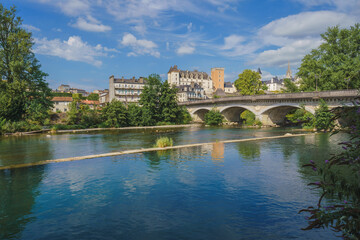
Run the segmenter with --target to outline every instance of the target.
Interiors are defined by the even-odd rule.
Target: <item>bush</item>
[[[7,121],[3,119],[3,120],[0,121],[1,131],[1,133],[7,133],[24,132],[41,130],[43,128],[39,125],[33,124],[29,124],[29,122],[23,121],[17,121],[11,122],[13,121]]]
[[[113,102],[107,104],[102,110],[102,115],[101,117],[103,121],[107,127],[114,127],[118,128],[121,127],[125,127],[129,125],[128,112],[128,111],[122,102],[115,100],[111,101]]]
[[[205,114],[205,124],[213,126],[223,125],[222,124],[224,120],[224,117],[219,111],[214,108],[213,109],[209,111],[209,112]]]
[[[173,140],[170,138],[166,137],[162,137],[158,139],[157,138],[156,143],[154,147],[159,147],[161,148],[166,147],[173,146]]]
[[[248,110],[246,110],[241,113],[240,117],[244,122],[245,125],[252,126],[255,124],[255,114]]]
[[[304,105],[301,105],[301,108],[291,112],[285,116],[291,122],[295,124],[301,124],[301,126],[305,129],[307,129],[314,128],[315,118],[310,112],[306,111]]]

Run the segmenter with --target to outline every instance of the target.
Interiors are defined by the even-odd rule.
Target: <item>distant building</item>
[[[289,79],[293,80],[292,77],[292,72],[290,66],[290,62],[288,62],[288,67],[285,77],[285,79]]]
[[[86,90],[74,88],[70,88],[69,92],[75,94],[83,94],[81,95],[85,97],[89,95],[90,94],[85,91]]]
[[[211,68],[211,76],[213,84],[214,90],[215,92],[217,89],[221,89],[224,90],[224,68]]]
[[[138,80],[134,77],[130,79],[119,78],[115,78],[112,75],[109,79],[109,102],[110,102],[114,99],[118,100],[126,104],[129,103],[138,103],[140,99],[140,95],[146,83],[146,82],[142,76]]]
[[[190,85],[186,85],[176,86],[176,87],[178,90],[177,96],[178,102],[184,102],[191,101],[202,100],[207,98],[204,90],[199,84],[195,83],[191,83]]]
[[[70,103],[73,101],[72,97],[53,97],[52,100],[53,104],[54,103],[52,111],[55,112],[59,111],[62,112],[66,112],[68,111],[70,107]]]
[[[268,86],[268,91],[272,92],[277,91],[282,91],[280,90],[284,87],[283,83],[283,80],[282,79],[278,79],[278,77],[272,77],[271,79],[267,81],[263,81],[263,84],[266,84],[267,88]]]
[[[89,108],[94,110],[95,109],[99,107],[100,106],[100,102],[99,101],[89,100],[85,99],[87,100],[81,100],[81,102],[79,103],[89,106]]]
[[[224,91],[225,93],[229,93],[229,94],[237,92],[237,90],[234,84],[234,83],[229,82],[225,82],[224,85]]]
[[[103,92],[99,94],[99,100],[100,106],[104,106],[105,104],[109,102],[109,91],[104,90]]]
[[[65,92],[66,93],[70,91],[70,85],[65,85],[63,84],[59,86],[57,90],[60,92]]]
[[[213,86],[212,81],[209,75],[205,72],[200,72],[196,70],[192,71],[185,71],[178,69],[177,64],[172,67],[171,65],[170,69],[168,73],[168,83],[172,86],[180,86],[191,85],[191,83],[195,83],[200,85],[204,90],[206,95],[210,96],[212,94],[213,90]]]

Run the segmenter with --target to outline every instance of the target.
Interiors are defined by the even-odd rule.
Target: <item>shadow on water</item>
[[[46,170],[46,166],[39,166],[35,167],[0,171],[0,239],[16,239],[21,238],[21,234],[27,224],[36,220],[31,215],[37,196],[41,194],[38,190],[39,185],[43,179]]]

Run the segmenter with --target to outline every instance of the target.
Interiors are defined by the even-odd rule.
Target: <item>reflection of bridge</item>
[[[343,105],[352,105],[352,101],[359,96],[359,91],[355,90],[342,90],[338,91],[309,92],[297,93],[278,94],[266,95],[242,96],[221,98],[180,103],[180,105],[186,106],[195,121],[199,122],[204,120],[205,114],[214,107],[220,111],[228,122],[240,122],[240,115],[244,110],[248,110],[254,113],[257,119],[258,119],[265,125],[270,125],[281,124],[284,120],[286,115],[290,110],[298,108],[302,105],[304,105],[306,110],[311,113],[314,114],[320,99],[325,100],[330,108],[339,107]]]

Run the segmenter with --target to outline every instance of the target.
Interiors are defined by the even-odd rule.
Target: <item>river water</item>
[[[0,171],[0,239],[336,239],[334,233],[325,229],[302,232],[301,228],[306,226],[305,214],[298,214],[299,210],[310,205],[315,205],[319,196],[317,192],[311,190],[306,184],[316,179],[316,174],[311,170],[304,170],[301,166],[312,160],[322,162],[339,149],[336,143],[341,139],[341,135],[331,137],[327,134],[322,134],[288,138],[224,144],[215,141],[231,139],[281,135],[291,130],[285,129],[196,128],[191,128],[151,131],[120,131],[79,134],[44,135],[23,137],[9,137],[0,139],[0,162],[2,166],[42,160],[85,155],[130,149],[151,147],[159,136],[169,136],[173,138],[176,145],[199,142],[216,142],[205,146],[138,154],[134,154],[61,163],[57,163],[27,168]]]

